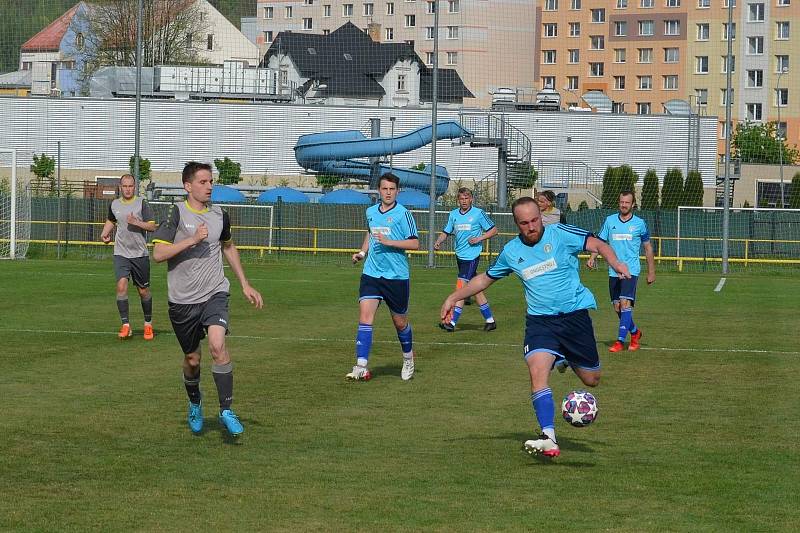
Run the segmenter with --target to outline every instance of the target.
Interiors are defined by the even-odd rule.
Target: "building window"
[[[637,76],[638,88],[640,90],[652,90],[652,76],[648,75],[643,76]]]
[[[343,17],[352,17],[353,15],[353,4],[343,4],[342,7],[342,13]]]
[[[546,64],[555,64],[556,62],[556,50],[543,50],[543,63]]]
[[[604,62],[590,62],[589,65],[590,69],[589,70],[589,75],[592,77],[602,77],[604,74]]]
[[[555,77],[553,76],[543,76],[542,79],[542,88],[546,88],[553,89],[555,86]]]
[[[397,81],[397,92],[407,92],[406,85],[406,77],[408,77],[404,74],[398,74]]]
[[[264,18],[267,19],[273,19],[274,14],[274,10],[273,6],[268,6],[264,7]]]
[[[664,23],[664,34],[670,36],[676,36],[680,35],[680,20],[666,20]]]
[[[543,26],[543,33],[545,37],[557,37],[557,23],[544,23]]]
[[[80,32],[76,34],[75,40],[76,44],[76,48],[79,50],[83,50],[85,43],[85,41],[84,34]]]
[[[323,5],[323,17],[330,17],[331,15],[331,5],[329,4],[325,4],[327,5]]]
[[[721,89],[721,101],[720,101],[722,106],[726,106],[727,104],[727,98],[726,100],[727,92],[725,88]],[[734,100],[734,90],[732,87],[730,91],[731,99],[731,104],[733,104]]]
[[[654,20],[642,20],[638,22],[639,36],[652,36],[654,31]]]
[[[374,15],[374,4],[372,3],[367,3],[363,4],[363,16],[370,16],[370,17]]]
[[[777,139],[785,140],[787,132],[787,123],[783,121],[779,122],[776,122],[776,132],[775,134]]]
[[[698,105],[702,106],[706,106],[708,103],[708,89],[704,88],[695,89],[695,97]]]
[[[459,37],[459,27],[457,26],[448,26],[447,29],[447,39],[458,39]]]
[[[287,19],[291,19],[293,16],[293,7],[291,6],[286,6],[285,9],[285,18]]]
[[[570,22],[569,25],[569,36],[572,37],[579,37],[581,33],[581,29],[580,24],[579,22]],[[555,24],[552,25],[555,26]]]
[[[274,35],[273,31],[269,30],[271,31],[264,31],[264,33],[265,41],[268,42],[268,43],[273,41],[273,35]]]
[[[386,15],[391,16],[395,14],[395,6],[394,2],[388,2],[386,5]]]
[[[729,7],[729,2],[735,8],[737,5],[736,0],[723,0],[723,7],[725,8]]]
[[[776,73],[784,72],[788,72],[789,68],[789,55],[776,55]]]
[[[778,107],[785,107],[788,105],[789,93],[789,88],[778,88],[775,92],[775,105]]]
[[[597,9],[591,9],[591,19],[592,23],[604,23],[606,19],[605,14],[605,8],[599,8]]]
[[[789,6],[790,4],[790,0],[777,0],[777,6],[780,7]]]
[[[614,21],[614,36],[627,36],[627,22],[623,21]]]
[[[652,114],[651,113],[651,103],[649,102],[638,102],[636,103],[637,107],[637,114],[644,115]]]
[[[760,36],[753,37],[748,37],[748,55],[762,55],[764,52],[764,38]]]
[[[626,49],[624,48],[617,48],[615,49],[614,50],[614,62],[617,63],[626,63]]]
[[[429,2],[431,1],[427,2],[427,9],[426,13],[430,15],[434,15],[436,11],[436,2]]]
[[[581,0],[571,0],[570,10],[580,10],[582,6],[581,5]]]
[[[790,21],[777,21],[776,24],[776,40],[788,40],[790,33]]]
[[[722,74],[727,73],[727,56],[722,56],[722,68],[721,72],[724,73]],[[732,65],[731,72],[735,72],[736,60],[735,56],[731,56],[731,67]]]
[[[710,8],[710,6],[711,0],[698,0],[698,8]]]
[[[679,49],[670,47],[671,48],[664,48],[664,63],[675,63],[679,62]]]
[[[707,23],[700,23],[696,25],[696,41],[705,41],[709,40],[710,30],[710,25]]]
[[[622,102],[612,102],[612,113],[618,114],[625,113],[625,109],[624,108],[625,104]]]
[[[577,91],[579,87],[579,77],[577,76],[567,76],[566,81],[567,79],[567,88],[568,90]]]
[[[617,0],[616,4],[616,8],[619,9],[626,9],[628,6],[628,0]]]
[[[604,36],[600,35],[590,36],[590,50],[604,50]]]
[[[708,56],[695,56],[695,73],[700,74],[708,74],[709,70],[708,65]]]
[[[324,35],[329,35],[330,33],[330,29],[324,29],[322,30],[323,34]]]
[[[723,40],[727,41],[728,37],[728,24],[723,22],[722,27],[722,40]],[[732,23],[731,26],[732,35],[731,36],[731,40],[735,40],[736,38],[736,23]]]
[[[303,18],[303,29],[306,30],[312,30],[313,28],[313,19],[311,18]]]
[[[759,69],[751,69],[747,71],[747,88],[759,88],[763,87],[764,81],[763,70]]]
[[[654,0],[640,0],[640,7],[643,8],[653,8],[654,6]]]
[[[666,7],[680,7],[681,3],[681,1],[679,0],[666,0]]]
[[[416,26],[415,15],[405,15],[405,27],[414,27]]]
[[[638,51],[638,63],[652,63],[652,48],[639,48]]]
[[[435,37],[435,28],[431,26],[432,27],[426,27],[426,39],[429,40],[433,40]]]
[[[416,41],[407,39],[407,40],[404,41],[405,43],[406,44],[413,48],[415,46],[415,42]]]
[[[213,34],[207,34],[207,39],[206,44],[208,52],[209,51],[213,51],[214,49],[214,38]]]
[[[752,121],[761,121],[763,116],[762,113],[762,103],[746,103],[747,115],[747,120]]]
[[[765,19],[765,3],[749,3],[748,6],[748,22],[763,22]]]
[[[544,10],[547,11],[557,11],[558,9],[558,0],[545,0],[544,5]]]
[[[459,0],[448,0],[448,12],[451,13],[459,13],[460,9]]]
[[[580,59],[580,53],[579,49],[569,49],[568,52],[568,63],[572,64],[576,64],[579,63]]]
[[[625,76],[614,76],[614,89],[617,90],[624,90],[625,88]]]
[[[432,52],[426,52],[426,64],[432,66],[434,62],[434,53]]]
[[[664,90],[678,90],[678,75],[664,75],[663,78],[663,86]]]
[[[314,0],[304,0],[304,4],[307,5],[313,5]]]
[[[384,37],[386,41],[390,41],[394,40],[394,32],[392,27],[388,27],[384,30],[385,32]]]
[[[458,64],[458,52],[452,51],[448,51],[447,54],[447,64],[451,66],[459,65]]]

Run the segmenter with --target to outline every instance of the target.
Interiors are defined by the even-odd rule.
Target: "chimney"
[[[375,42],[380,43],[381,41],[381,24],[373,22],[370,22],[367,26],[367,32],[371,39]]]

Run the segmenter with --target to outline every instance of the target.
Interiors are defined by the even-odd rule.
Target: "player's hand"
[[[353,264],[355,264],[362,260],[365,256],[366,255],[361,252],[356,253],[352,255],[352,260]]]
[[[441,248],[441,244],[439,241],[435,241],[433,246],[434,248],[434,250],[439,251]]]
[[[377,241],[381,244],[385,246],[390,246],[391,241],[385,234],[381,233],[377,233],[375,237]]]
[[[656,278],[656,276],[655,272],[648,272],[647,279],[647,284],[650,285],[654,283]]]
[[[250,285],[245,285],[247,286],[243,286],[243,292],[248,301],[257,309],[261,309],[263,306],[263,299],[260,293]]]
[[[111,237],[110,233],[105,233],[101,234],[101,240],[106,244],[107,244],[111,242]]]
[[[127,223],[130,225],[139,226],[142,221],[132,213],[129,213],[127,217]]]
[[[456,300],[453,299],[451,294],[444,302],[441,309],[440,315],[440,319],[442,323],[446,323],[452,321],[453,309],[455,306]]]
[[[198,244],[208,237],[208,228],[205,223],[201,223],[198,227],[194,235],[194,240],[196,244]]]
[[[597,264],[596,263],[596,258],[591,257],[587,260],[586,264],[588,268],[592,270],[596,269]]]
[[[621,279],[630,279],[631,277],[628,267],[625,263],[620,262],[613,267],[616,272]]]

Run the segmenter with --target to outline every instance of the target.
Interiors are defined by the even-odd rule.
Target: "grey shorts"
[[[169,302],[168,307],[169,316],[174,331],[184,353],[185,354],[193,353],[198,351],[201,340],[206,337],[207,328],[212,325],[218,325],[224,327],[228,333],[229,309],[229,293],[220,292],[214,294],[205,302],[193,304],[180,304]]]
[[[144,288],[149,287],[150,283],[150,263],[149,256],[145,256],[136,258],[128,258],[114,254],[113,259],[114,270],[117,281],[124,278],[131,278],[133,282],[137,287]]]

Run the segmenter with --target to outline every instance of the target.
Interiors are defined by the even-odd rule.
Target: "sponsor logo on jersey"
[[[522,270],[522,278],[527,281],[541,275],[556,269],[557,267],[557,263],[553,257],[547,260],[536,264]]]
[[[625,234],[619,233],[621,234],[614,234],[612,237],[613,240],[618,241],[630,241],[633,239],[633,235],[629,233]]]
[[[382,226],[377,226],[370,229],[373,235],[377,236],[378,234],[389,235],[391,231],[391,228]]]
[[[471,231],[473,225],[469,224],[457,224],[454,228],[458,231]]]

